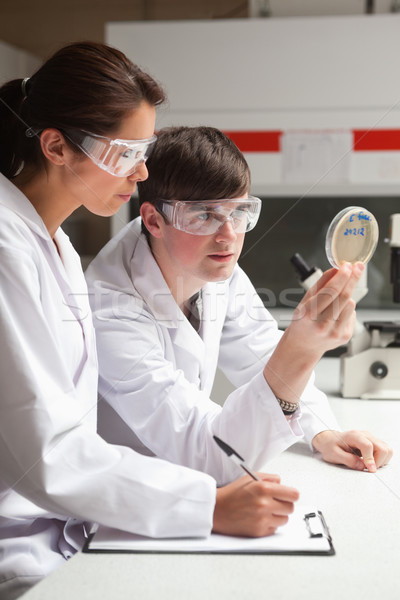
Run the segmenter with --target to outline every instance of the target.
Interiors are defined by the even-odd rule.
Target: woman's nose
[[[128,176],[128,179],[135,181],[145,181],[148,177],[148,170],[145,162],[144,161],[138,165],[136,169],[132,174]]]

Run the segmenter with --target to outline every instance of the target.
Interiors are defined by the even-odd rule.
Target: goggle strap
[[[175,206],[170,204],[165,203],[167,202],[162,202],[161,207],[162,212],[167,219],[173,223],[174,222]]]

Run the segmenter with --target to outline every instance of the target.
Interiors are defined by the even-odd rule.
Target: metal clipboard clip
[[[326,537],[331,543],[332,539],[329,530],[324,517],[321,511],[304,514],[304,519],[307,529],[311,538],[315,538]],[[311,520],[313,520],[313,525],[316,525],[314,530],[311,524]],[[315,523],[314,519],[318,519]]]

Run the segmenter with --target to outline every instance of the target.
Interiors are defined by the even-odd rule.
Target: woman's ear
[[[162,238],[162,226],[165,222],[161,214],[157,210],[154,205],[148,202],[144,202],[140,208],[140,214],[144,224],[151,235],[157,238]]]
[[[40,136],[40,142],[42,151],[45,157],[52,163],[56,165],[61,165],[65,164],[70,156],[71,150],[68,146],[62,134],[59,130],[52,128],[44,129]]]

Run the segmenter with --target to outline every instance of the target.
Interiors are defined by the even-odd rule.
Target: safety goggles
[[[81,130],[63,130],[67,138],[83,152],[100,168],[117,177],[126,177],[132,175],[140,164],[146,161],[152,151],[156,138],[155,134],[151,138],[140,140],[134,140],[114,139],[94,134]]]
[[[193,235],[210,235],[215,233],[227,222],[231,223],[232,228],[238,233],[245,233],[254,228],[258,220],[261,209],[261,199],[250,196],[248,198],[242,199],[200,200],[196,201],[162,200],[157,206],[157,210],[177,229]]]

